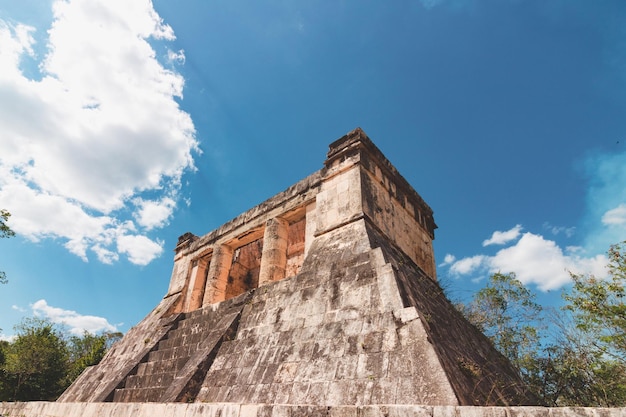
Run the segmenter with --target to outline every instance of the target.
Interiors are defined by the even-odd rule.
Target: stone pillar
[[[214,249],[208,271],[202,306],[204,306],[225,300],[225,295],[229,271],[232,263],[233,249],[226,245],[216,245]]]
[[[267,221],[264,234],[262,254],[259,277],[259,287],[265,284],[285,278],[285,273],[287,261],[287,252],[289,229],[289,222],[280,218],[274,218]]]
[[[204,294],[206,287],[207,270],[209,263],[208,258],[200,258],[192,270],[192,277],[190,281],[185,304],[185,312],[193,311],[202,307]]]

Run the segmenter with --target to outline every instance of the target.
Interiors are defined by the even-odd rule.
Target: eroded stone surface
[[[100,365],[86,371],[58,401],[182,402],[246,404],[272,404],[269,409],[254,406],[220,409],[221,414],[246,415],[346,415],[419,415],[432,412],[432,408],[415,408],[415,404],[437,406],[508,404],[527,404],[532,402],[510,364],[495,351],[487,339],[461,317],[446,299],[436,281],[432,241],[436,227],[431,210],[359,128],[332,144],[323,169],[201,238],[188,233],[179,238],[168,293],[159,307],[114,347]],[[281,408],[281,404],[301,404],[307,407]]]

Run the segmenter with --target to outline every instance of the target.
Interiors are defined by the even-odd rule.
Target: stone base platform
[[[408,405],[327,406],[283,405],[217,403],[210,404],[194,403],[75,403],[42,402],[26,402],[22,403],[0,403],[0,416],[5,417],[156,417],[161,416],[178,417],[319,417],[470,417],[626,417],[626,408],[602,408],[564,407],[558,408],[521,406],[517,407],[432,406]]]

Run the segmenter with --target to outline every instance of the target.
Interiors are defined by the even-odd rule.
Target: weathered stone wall
[[[436,271],[432,243],[435,226],[432,216],[432,211],[361,130],[357,129],[332,144],[323,168],[290,188],[229,222],[216,230],[202,237],[187,233],[180,238],[176,251],[168,295],[181,294],[181,298],[171,312],[188,312],[235,296],[246,290],[297,274],[315,237],[366,215],[386,237],[390,239],[430,277],[436,280]],[[265,249],[246,261],[250,266],[238,261],[238,255],[247,256],[247,246],[255,242]]]
[[[449,405],[504,405],[533,403],[510,364],[491,345],[487,339],[456,312],[436,283],[432,242],[435,226],[431,210],[360,129],[354,131],[332,144],[323,169],[202,238],[188,233],[179,238],[169,290],[161,305],[117,344],[99,365],[86,371],[60,398],[61,402],[89,401],[154,402],[184,401],[245,404],[303,404],[321,406],[396,404]]]
[[[376,270],[382,258],[370,247],[365,225],[365,220],[361,219],[319,237],[314,242],[300,275],[258,289],[244,309],[235,339],[224,343],[205,380],[196,401],[204,402],[307,404],[325,405],[418,403],[423,404],[457,404],[456,397],[414,308],[405,309],[400,303],[392,311],[385,306],[385,295],[381,293]]]
[[[0,415],[4,417],[153,417],[157,416],[180,417],[365,417],[530,417],[622,417],[626,414],[626,408],[573,408],[513,407],[477,407],[404,405],[332,406],[243,404],[127,403],[70,403],[31,402],[27,403],[0,403]]]

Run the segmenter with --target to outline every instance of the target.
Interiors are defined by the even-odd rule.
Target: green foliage
[[[114,333],[107,332],[100,335],[94,335],[86,331],[82,337],[73,336],[69,338],[68,349],[70,366],[66,377],[68,386],[88,367],[99,363],[113,343],[121,338],[122,334],[118,332]]]
[[[463,308],[463,312],[468,319],[490,338],[496,347],[523,373],[528,367],[528,363],[539,349],[540,344],[539,329],[537,323],[542,314],[542,307],[535,302],[535,295],[518,280],[514,273],[505,274],[497,273],[491,276],[487,286],[480,290],[469,304]]]
[[[551,406],[600,406],[609,407],[626,405],[626,255],[624,251],[624,244],[611,246],[609,252],[608,279],[599,279],[591,275],[572,275],[573,287],[562,295],[566,303],[562,311],[554,312],[549,318],[535,300],[535,295],[511,274],[493,274],[486,287],[480,290],[469,304],[460,308],[466,317],[487,335],[498,350],[510,359],[518,369],[521,376],[543,404]],[[551,323],[547,327],[539,323]]]
[[[51,323],[36,319],[24,320],[18,328],[18,337],[5,348],[5,362],[3,366],[3,379],[0,388],[1,398],[14,401],[25,401],[38,399],[45,400],[53,400],[61,393],[64,387],[61,382],[67,368],[67,349],[62,336]]]
[[[85,334],[81,337],[74,336],[68,337],[48,321],[34,318],[26,319],[16,327],[17,337],[13,342],[0,341],[0,401],[55,400],[86,367],[97,364],[102,358],[113,342],[121,337],[121,333],[106,333],[99,335]]]
[[[608,253],[609,259],[609,278],[605,280],[597,278],[591,275],[572,275],[574,284],[572,292],[563,296],[569,302],[567,309],[572,313],[577,328],[591,336],[593,340],[593,349],[610,356],[626,367],[626,255],[623,251],[625,242],[621,244],[611,246]]]
[[[4,238],[13,237],[15,234],[6,223],[11,215],[8,211],[4,209],[0,209],[0,238]]]
[[[14,236],[15,234],[6,223],[9,217],[11,216],[9,212],[3,209],[0,209],[0,238],[8,238]],[[7,283],[8,281],[6,275],[4,271],[0,271],[0,283]]]

